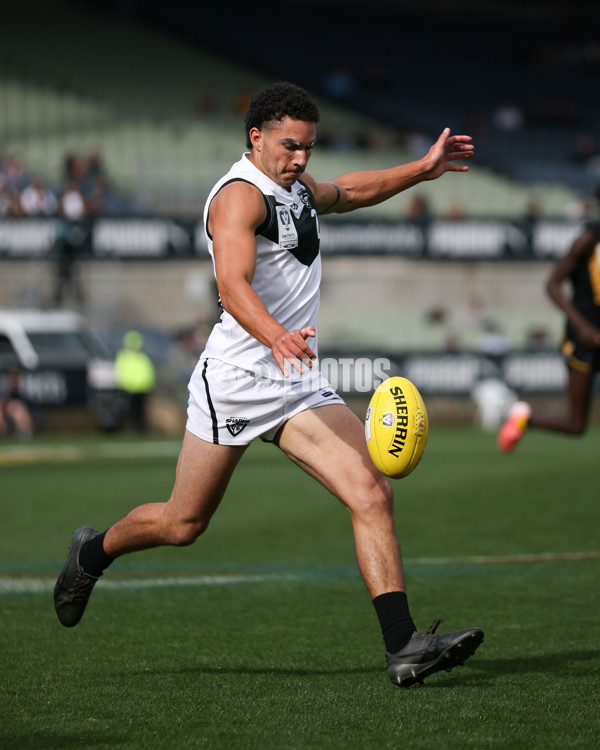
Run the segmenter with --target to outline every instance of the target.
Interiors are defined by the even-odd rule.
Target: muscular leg
[[[108,529],[104,538],[104,550],[109,557],[114,558],[129,552],[162,545],[190,545],[207,527],[222,498],[232,474],[246,447],[216,445],[203,441],[186,430],[177,466],[173,491],[168,501],[144,504],[134,508],[131,512]]]
[[[582,372],[569,367],[568,390],[568,410],[566,415],[559,415],[539,416],[532,414],[527,425],[532,428],[539,428],[574,435],[580,435],[584,433],[587,427],[591,403],[594,372]]]
[[[393,493],[389,482],[375,469],[367,450],[362,422],[344,405],[333,404],[302,412],[289,420],[280,432],[276,441],[280,448],[295,462],[334,494],[346,507],[351,514],[357,559],[361,574],[372,598],[388,592],[405,591],[401,556],[393,519]]]
[[[140,505],[102,534],[88,525],[74,531],[67,559],[57,580],[54,591],[54,604],[60,622],[66,627],[74,627],[82,617],[95,584],[113,559],[129,552],[164,545],[190,545],[207,527],[222,498],[232,473],[244,451],[246,446],[233,447],[217,445],[203,441],[186,431],[178,461],[173,491],[168,501]]]

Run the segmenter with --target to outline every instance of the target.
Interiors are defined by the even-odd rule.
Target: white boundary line
[[[178,455],[180,448],[180,442],[169,441],[118,442],[114,441],[87,445],[77,445],[73,444],[57,445],[38,443],[26,445],[3,446],[0,450],[0,466],[13,466],[31,463],[64,461],[68,462],[98,459],[140,458],[151,457],[174,457]]]
[[[231,585],[240,585],[273,583],[294,583],[308,580],[305,575],[258,574],[254,575],[250,574],[244,575],[236,574],[230,575],[219,574],[213,575],[144,577],[107,580],[102,582],[101,586],[102,590],[113,591],[155,589],[182,587],[217,587]],[[0,576],[0,595],[14,593],[48,593],[53,591],[56,579],[55,575],[51,578],[41,577],[6,577]]]
[[[284,574],[277,573],[257,574],[215,574],[116,578],[103,581],[101,585],[102,590],[113,591],[159,589],[181,587],[218,587],[232,585],[250,585],[274,583],[305,583],[315,580],[312,571]],[[522,554],[502,556],[478,556],[458,558],[420,558],[404,560],[407,566],[493,565],[594,560],[600,560],[600,550],[591,552]],[[19,575],[4,576],[0,572],[0,595],[24,593],[28,594],[43,593],[50,593],[54,588],[56,577]]]
[[[488,565],[497,564],[524,563],[556,562],[565,561],[594,560],[600,559],[600,551],[590,551],[592,552],[562,553],[551,553],[517,554],[501,556],[478,556],[451,558],[417,558],[413,560],[405,560],[405,564],[428,565],[476,564]]]

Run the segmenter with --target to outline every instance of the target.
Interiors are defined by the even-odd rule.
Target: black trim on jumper
[[[254,182],[252,182],[243,178],[233,178],[223,183],[220,187],[211,200],[211,202],[222,189],[227,185],[234,182],[244,182],[257,188],[263,197],[267,210],[267,215],[266,219],[255,231],[255,235],[258,235],[269,229],[273,221],[272,209],[266,197]],[[213,239],[208,229],[208,218],[209,212],[207,212],[206,224],[205,228],[208,236],[211,240]]]

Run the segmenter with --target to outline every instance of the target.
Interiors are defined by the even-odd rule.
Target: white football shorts
[[[343,400],[319,372],[307,373],[307,378],[271,379],[215,359],[201,356],[190,379],[186,429],[194,435],[208,442],[226,445],[249,445],[257,436],[266,441],[272,441],[278,431],[290,418],[307,409],[315,408],[332,403],[343,404]]]

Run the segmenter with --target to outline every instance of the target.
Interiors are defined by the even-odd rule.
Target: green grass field
[[[172,485],[178,442],[94,437],[38,438],[29,444],[0,443],[1,548],[0,553],[0,747],[8,750],[78,748],[346,749],[597,748],[600,735],[600,538],[597,468],[600,431],[596,428],[581,440],[531,433],[511,457],[498,454],[493,437],[467,428],[436,428],[434,424],[423,460],[414,475],[395,483],[397,521],[404,551],[412,614],[423,629],[439,614],[447,618],[440,630],[479,624],[486,632],[485,642],[465,667],[441,673],[408,690],[394,687],[385,674],[382,640],[375,614],[355,566],[349,516],[335,500],[270,446],[257,443],[248,451],[207,534],[190,548],[147,551],[117,560],[96,589],[81,624],[71,630],[61,627],[53,610],[52,590],[74,528],[87,523],[102,529],[139,502],[165,499]]]

